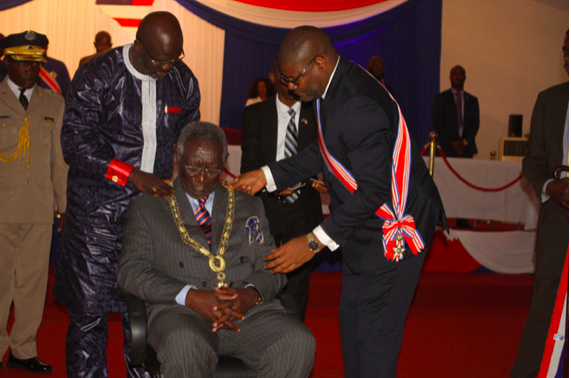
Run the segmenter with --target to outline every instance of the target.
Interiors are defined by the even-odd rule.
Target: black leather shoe
[[[52,366],[42,361],[37,357],[26,359],[16,359],[10,352],[9,358],[7,362],[7,367],[19,369],[24,369],[30,372],[35,373],[52,373]]]

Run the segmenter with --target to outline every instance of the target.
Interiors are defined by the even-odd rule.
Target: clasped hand
[[[244,320],[246,311],[255,306],[258,296],[257,291],[252,287],[244,289],[239,289],[228,287],[224,288],[217,288],[214,290],[189,290],[186,297],[185,305],[196,312],[206,320],[212,323],[212,332],[216,332],[222,329],[226,329],[239,332],[240,328],[234,323],[237,320]]]

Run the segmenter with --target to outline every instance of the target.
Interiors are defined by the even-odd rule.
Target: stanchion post
[[[430,139],[430,147],[429,168],[429,174],[433,177],[434,165],[436,150],[436,145],[437,133],[432,131],[429,135]]]

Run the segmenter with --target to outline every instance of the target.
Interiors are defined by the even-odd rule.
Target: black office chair
[[[130,365],[134,367],[142,367],[150,374],[152,378],[162,378],[164,377],[160,370],[161,365],[153,348],[147,344],[147,319],[145,302],[141,299],[132,295],[123,293],[127,304],[132,340],[130,359]],[[257,372],[248,367],[240,360],[236,358],[228,356],[219,356],[219,360],[214,378],[248,378],[257,376]]]

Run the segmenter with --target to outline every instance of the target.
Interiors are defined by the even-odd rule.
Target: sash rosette
[[[410,136],[400,109],[397,103],[399,115],[399,124],[397,137],[393,152],[391,187],[392,210],[388,203],[383,204],[374,214],[385,220],[383,227],[383,244],[385,257],[389,260],[399,262],[403,257],[406,243],[415,255],[424,249],[424,242],[415,227],[415,223],[412,216],[404,213],[406,208],[410,174],[411,146]],[[357,188],[356,181],[349,171],[329,153],[324,142],[320,117],[321,99],[317,99],[318,123],[318,140],[321,153],[328,168],[352,194]]]

